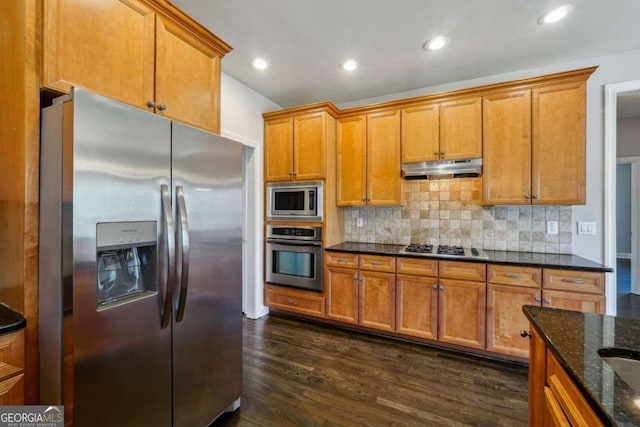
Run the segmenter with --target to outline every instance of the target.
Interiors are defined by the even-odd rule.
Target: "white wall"
[[[263,304],[263,246],[262,242],[263,218],[262,200],[263,194],[263,126],[262,113],[282,108],[232,77],[222,73],[221,80],[221,135],[234,139],[245,144],[244,160],[245,172],[245,220],[243,238],[243,312],[250,318],[259,318],[269,311]]]
[[[631,118],[621,119],[617,120],[617,157],[633,157],[640,156],[640,117],[633,117]]]
[[[425,88],[373,98],[340,104],[339,109],[423,95],[438,93],[499,82],[521,79],[597,65],[599,67],[588,80],[587,89],[587,204],[583,206],[573,206],[574,229],[573,234],[573,253],[600,263],[604,261],[603,219],[604,214],[604,86],[607,84],[640,79],[640,49],[627,52],[560,64],[555,64],[540,68],[485,77]],[[595,221],[597,226],[597,236],[576,235],[577,221]]]

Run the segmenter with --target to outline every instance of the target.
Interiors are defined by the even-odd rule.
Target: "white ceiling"
[[[640,0],[630,0],[311,0],[173,0],[175,4],[232,46],[234,50],[223,59],[222,70],[284,108],[327,100],[336,104],[446,83],[522,70],[640,48]],[[545,26],[538,25],[537,18],[545,12],[564,3],[572,3],[576,8],[563,22]],[[451,43],[440,51],[426,52],[422,49],[423,42],[438,35],[446,35]],[[349,75],[339,69],[339,64],[347,58],[354,58],[361,66]],[[269,68],[258,72],[249,63],[257,55],[269,61]]]

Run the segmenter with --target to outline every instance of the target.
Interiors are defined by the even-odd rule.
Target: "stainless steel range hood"
[[[403,178],[408,180],[415,179],[443,179],[465,177],[477,177],[481,175],[482,171],[482,158],[473,158],[475,159],[455,160],[449,160],[426,162],[406,163],[402,164],[402,174]]]

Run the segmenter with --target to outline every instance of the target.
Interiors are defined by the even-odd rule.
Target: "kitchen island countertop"
[[[558,268],[572,270],[600,272],[613,272],[612,268],[606,266],[576,255],[566,254],[556,254],[529,252],[501,251],[483,249],[488,258],[487,260],[478,259],[460,259],[460,261],[481,262],[520,266],[550,268]],[[426,258],[421,255],[399,254],[400,250],[404,249],[407,245],[365,243],[351,242],[344,242],[327,248],[325,250],[341,252],[373,254],[374,255],[382,255]],[[427,258],[446,259],[434,255]],[[447,260],[451,260],[450,256]]]
[[[0,334],[3,334],[11,332],[22,329],[26,326],[26,321],[24,317],[19,313],[15,311],[5,304],[0,302]]]
[[[524,305],[523,311],[548,348],[554,355],[589,403],[605,426],[640,426],[640,391],[635,390],[612,370],[609,366],[598,354],[598,349],[614,347],[640,352],[640,319],[634,319],[601,315],[534,306]]]

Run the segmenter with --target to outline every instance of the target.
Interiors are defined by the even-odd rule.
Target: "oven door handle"
[[[316,247],[320,247],[322,246],[322,242],[314,242],[310,241],[308,242],[304,242],[292,240],[279,240],[267,239],[267,243],[292,246],[307,247],[311,246]]]

